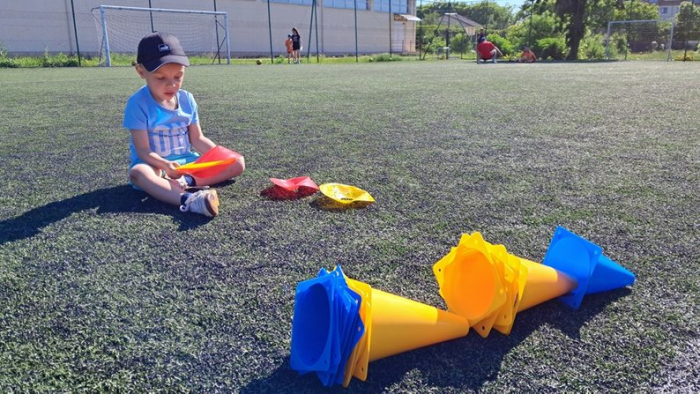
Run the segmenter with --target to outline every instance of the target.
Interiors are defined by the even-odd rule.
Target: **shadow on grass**
[[[579,310],[572,310],[557,301],[551,301],[522,312],[517,315],[511,334],[505,337],[493,329],[487,338],[482,338],[472,329],[466,337],[407,352],[370,363],[368,379],[364,382],[353,378],[347,391],[339,386],[324,389],[314,373],[300,376],[289,367],[289,358],[265,378],[253,382],[241,389],[241,393],[295,393],[306,392],[371,393],[403,388],[409,391],[420,390],[420,386],[456,389],[467,392],[478,392],[488,382],[497,380],[504,359],[515,348],[519,346],[534,332],[545,327],[560,331],[572,340],[557,346],[575,347],[582,327],[606,308],[608,304],[630,293],[630,289],[620,289],[615,291],[587,296]],[[526,348],[518,351],[530,362],[536,357],[532,351]],[[525,375],[533,366],[524,365],[520,374]],[[537,343],[524,346],[537,347]]]
[[[305,187],[301,187],[296,190],[298,191],[290,191],[280,187],[274,185],[261,191],[260,195],[270,200],[276,201],[289,200],[294,200],[304,198],[315,194],[317,190]]]
[[[97,209],[97,214],[122,213],[151,213],[171,216],[180,223],[179,231],[185,231],[205,224],[212,219],[201,215],[180,212],[178,208],[158,201],[143,192],[135,190],[129,185],[122,185],[93,191],[35,208],[17,217],[0,221],[0,245],[22,239],[29,238],[40,232],[42,228],[66,218],[75,213],[86,210]],[[221,184],[225,185],[232,182]]]

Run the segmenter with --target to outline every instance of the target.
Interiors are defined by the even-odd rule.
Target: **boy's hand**
[[[182,175],[183,174],[176,170],[180,165],[180,164],[174,161],[170,161],[167,166],[165,170],[166,175],[171,179],[177,179],[181,177]]]

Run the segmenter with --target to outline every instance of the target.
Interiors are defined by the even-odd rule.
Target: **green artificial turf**
[[[606,255],[637,275],[632,288],[588,296],[576,312],[553,300],[518,314],[509,337],[493,331],[486,340],[472,331],[467,337],[372,362],[366,383],[355,379],[347,391],[335,387],[331,392],[600,392],[697,391],[700,387],[700,274],[700,155],[698,65],[674,63],[475,64],[467,61],[281,66],[196,66],[188,69],[184,85],[198,99],[201,123],[207,137],[246,156],[247,171],[234,182],[220,186],[221,214],[212,220],[159,203],[127,186],[128,134],[121,126],[124,102],[142,83],[132,68],[46,69],[0,69],[0,368],[0,392],[318,392],[323,388],[313,375],[298,376],[288,365],[296,283],[314,277],[320,268],[341,264],[346,274],[379,289],[444,309],[431,266],[457,244],[462,233],[481,232],[486,240],[522,257],[541,262],[556,225],[561,225],[602,246]],[[317,195],[293,201],[272,201],[261,196],[271,177],[311,176],[316,183],[339,182],[369,190],[377,203],[361,210],[325,210]]]

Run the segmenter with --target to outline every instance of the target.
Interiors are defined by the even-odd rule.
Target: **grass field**
[[[485,340],[472,331],[467,337],[370,363],[368,381],[353,380],[348,390],[328,389],[335,393],[414,392],[697,392],[700,388],[700,128],[699,64],[671,63],[480,64],[452,61],[290,66],[201,66],[188,69],[184,87],[198,98],[203,129],[212,140],[246,155],[247,170],[237,181],[218,188],[222,201],[220,216],[211,220],[154,201],[127,186],[128,134],[121,126],[124,102],[142,83],[132,68],[40,69],[0,70],[0,180],[0,392],[318,392],[323,388],[314,376],[299,376],[288,367],[295,285],[340,262],[347,275],[385,291],[444,309],[431,266],[457,244],[462,233],[480,231],[488,242],[504,244],[511,253],[541,262],[555,227],[560,224],[602,246],[607,256],[637,274],[637,282],[629,289],[588,296],[577,312],[553,300],[519,314],[509,337],[493,332]],[[362,210],[324,211],[314,196],[292,201],[271,201],[259,196],[271,177],[286,178],[309,174],[317,183],[350,183],[371,192],[377,203]]]

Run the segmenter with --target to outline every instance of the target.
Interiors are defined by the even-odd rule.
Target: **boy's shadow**
[[[367,381],[363,382],[353,378],[349,387],[351,392],[371,393],[384,391],[392,387],[400,387],[402,381],[416,370],[420,371],[422,381],[429,387],[438,387],[479,392],[487,382],[497,380],[505,357],[536,331],[545,326],[560,331],[569,345],[579,339],[581,327],[606,308],[608,304],[630,293],[630,289],[619,289],[614,291],[587,296],[579,310],[572,310],[557,301],[550,301],[522,312],[517,315],[510,335],[503,335],[493,329],[487,338],[482,338],[473,330],[465,337],[385,358],[369,364],[369,372]],[[288,356],[284,363],[265,378],[254,381],[241,389],[242,393],[274,392],[281,393],[316,392],[324,388],[314,373],[300,376],[290,368]],[[333,392],[347,392],[337,386],[325,390]],[[532,350],[523,349],[523,353],[526,359],[532,355]],[[567,346],[567,344],[553,344],[554,347]],[[518,368],[517,362],[514,368]],[[538,350],[547,351],[543,348]]]
[[[175,207],[156,200],[143,192],[134,190],[130,185],[125,184],[109,188],[101,189],[82,194],[63,200],[54,202],[35,208],[16,217],[0,221],[0,245],[11,242],[31,237],[39,233],[41,229],[51,224],[62,220],[74,213],[86,210],[97,209],[97,214],[122,213],[151,213],[171,216],[180,223],[179,231],[183,231],[203,225],[212,219],[202,215],[194,215],[190,213],[182,213]]]

